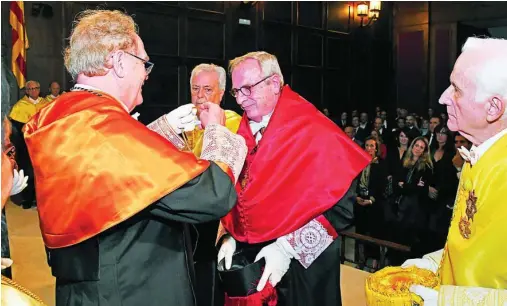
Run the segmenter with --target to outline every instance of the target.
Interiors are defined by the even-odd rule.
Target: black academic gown
[[[180,306],[195,305],[194,280],[193,264],[188,231],[188,223],[193,224],[216,220],[226,215],[236,202],[237,196],[230,178],[216,164],[212,163],[210,167],[200,175],[183,186],[162,198],[131,218],[96,236],[74,246],[50,250],[49,255],[52,272],[56,279],[56,306],[79,305],[85,306],[100,305],[114,306],[163,305],[176,305]]]
[[[337,237],[319,256],[306,270],[296,259],[292,259],[289,270],[275,287],[278,295],[278,306],[302,306],[317,305],[322,306],[341,305],[340,275],[341,253],[341,238]],[[347,192],[337,204],[323,214],[339,234],[342,231],[351,225],[353,221],[353,207],[356,200],[356,196],[357,180],[354,180]],[[240,249],[249,248],[253,248],[259,251],[263,247],[275,241],[269,241],[261,244],[248,244],[237,242],[237,253]]]

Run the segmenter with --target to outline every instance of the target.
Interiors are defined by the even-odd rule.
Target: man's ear
[[[275,92],[277,92],[277,93],[281,91],[281,83],[280,76],[276,74],[271,78],[271,80],[272,86],[276,89]]]
[[[220,90],[220,105],[223,99],[223,96],[225,92],[225,90]]]
[[[108,57],[108,61],[107,66],[112,68],[113,73],[119,78],[123,78],[125,75],[124,63],[125,57],[125,52],[121,51],[116,51],[118,52],[112,53],[110,57]]]
[[[506,104],[504,99],[500,97],[496,96],[493,96],[487,101],[486,106],[487,115],[486,120],[490,123],[494,122],[501,118],[504,114],[506,109]]]

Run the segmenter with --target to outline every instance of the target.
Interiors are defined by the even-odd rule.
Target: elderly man
[[[178,108],[164,117],[165,122],[158,122],[150,126],[156,133],[147,128],[128,114],[143,101],[142,87],[153,67],[146,52],[133,18],[119,11],[91,10],[80,13],[70,38],[70,44],[65,51],[65,66],[76,82],[73,89],[39,112],[26,124],[24,133],[35,171],[41,229],[44,241],[49,250],[49,262],[56,281],[56,305],[194,305],[192,250],[189,243],[186,223],[197,223],[215,220],[225,215],[236,202],[234,184],[243,164],[246,153],[245,140],[224,128],[224,113],[217,105],[210,103],[201,104],[201,122],[205,129],[201,159],[180,150],[168,141],[181,133],[181,122],[196,125],[189,107]]]
[[[60,91],[61,89],[59,83],[55,81],[54,81],[50,84],[49,91],[50,89],[50,94],[49,94],[44,98],[50,103],[54,101],[54,100],[60,96]]]
[[[404,263],[404,267],[414,265],[437,273],[441,284],[439,291],[415,285],[411,290],[423,297],[425,306],[438,305],[507,305],[507,265],[504,258],[507,253],[506,235],[507,207],[504,202],[507,191],[507,104],[507,69],[507,40],[469,38],[466,43],[450,77],[451,85],[442,95],[439,102],[447,107],[449,118],[447,124],[451,130],[458,131],[474,144],[471,150],[460,148],[466,162],[463,167],[446,244],[443,249],[426,255],[421,259],[412,259]]]
[[[226,83],[226,73],[224,68],[211,64],[201,64],[193,68],[190,79],[191,101],[197,108],[204,103],[209,102],[220,105],[225,91]],[[190,148],[189,148],[198,158],[202,151],[202,145],[204,130],[197,128],[190,131],[184,132]],[[230,110],[225,110],[225,125],[231,132],[236,133],[241,120],[241,116]],[[200,115],[199,110],[196,114]]]
[[[225,266],[221,273],[225,275],[234,262],[244,264],[250,254],[256,254],[255,261],[265,262],[262,275],[244,285],[243,292],[226,287],[226,305],[259,305],[263,303],[287,305],[340,305],[340,245],[337,239],[338,232],[351,224],[353,204],[355,200],[355,178],[368,163],[370,158],[332,122],[310,103],[286,86],[276,57],[266,52],[252,52],[231,61],[230,66],[233,86],[231,93],[245,112],[237,133],[245,138],[249,153],[237,186],[238,194],[238,203],[228,215],[220,221],[223,227],[219,234],[219,263],[224,260]],[[238,282],[246,280],[239,277]],[[232,283],[238,287],[242,284]]]
[[[19,123],[25,124],[29,119],[48,104],[47,100],[39,96],[40,94],[40,84],[35,81],[28,81],[25,86],[25,91],[26,95],[21,98],[12,108],[10,112],[9,117],[13,120]]]
[[[24,208],[31,208],[36,206],[36,196],[34,186],[34,176],[31,162],[22,133],[22,129],[25,123],[50,102],[40,96],[40,84],[35,81],[28,81],[25,86],[26,95],[21,98],[12,108],[9,114],[12,125],[12,142],[16,148],[17,152],[17,156],[16,159],[20,167],[25,170],[26,174],[30,177],[28,182],[28,186],[18,197],[16,202],[22,203]]]
[[[214,292],[218,289],[215,285],[216,254],[215,241],[219,224],[218,220],[196,225],[197,235],[192,235],[193,241],[195,245],[194,258],[196,274],[197,290],[197,300],[199,305],[208,305],[217,303],[213,299],[219,295]],[[201,64],[193,68],[190,79],[191,101],[197,108],[197,115],[200,115],[199,107],[208,102],[220,105],[225,91],[226,83],[226,73],[224,68],[213,64]],[[196,126],[192,131],[184,131],[188,147],[183,150],[191,150],[198,158],[202,152],[204,130]],[[241,120],[241,116],[230,110],[225,110],[225,125],[232,133],[236,133]]]

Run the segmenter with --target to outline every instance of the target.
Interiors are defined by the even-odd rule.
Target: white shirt
[[[250,120],[249,122],[252,133],[255,137],[257,145],[262,138],[262,134],[260,132],[261,128],[266,128],[269,122],[273,112],[270,113],[270,114],[263,116],[261,122],[257,122]]]
[[[81,88],[90,90],[95,91],[103,91],[99,89],[92,86],[87,85],[83,84],[75,84],[74,88],[75,87],[79,87]],[[131,113],[130,112],[127,107],[124,103],[118,100],[122,106],[127,112],[127,113]],[[75,91],[79,91],[77,90],[72,90]]]
[[[470,152],[474,152],[477,156],[477,160],[479,160],[489,148],[490,148],[499,140],[505,135],[507,135],[507,129],[505,129],[495,135],[482,143],[481,145],[477,146],[472,146]]]
[[[40,102],[42,98],[40,97],[37,98],[37,100],[35,100],[30,97],[29,98],[29,99],[34,105],[39,103]]]

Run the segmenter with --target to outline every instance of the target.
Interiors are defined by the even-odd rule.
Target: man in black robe
[[[153,67],[131,17],[119,11],[93,10],[83,12],[73,30],[65,56],[65,65],[77,84],[73,89],[35,115],[25,126],[24,134],[36,177],[38,208],[44,241],[49,251],[49,262],[56,281],[56,305],[195,305],[193,266],[187,224],[211,221],[224,216],[233,206],[236,200],[234,185],[243,164],[246,153],[244,139],[230,132],[224,126],[224,113],[218,106],[208,103],[201,106],[201,122],[205,130],[201,159],[179,150],[183,140],[177,135],[196,126],[196,119],[191,105],[185,105],[162,117],[147,128],[128,114],[142,102],[141,89]]]

